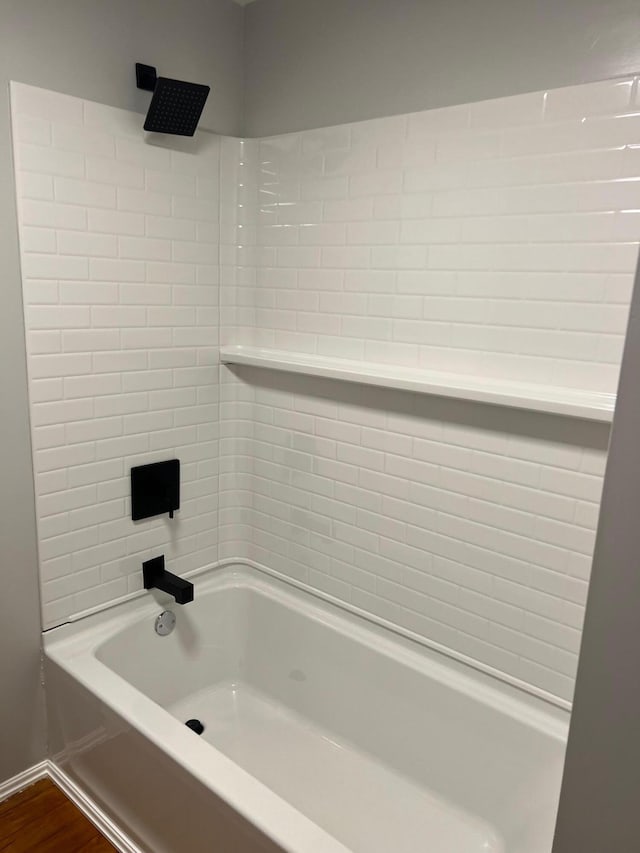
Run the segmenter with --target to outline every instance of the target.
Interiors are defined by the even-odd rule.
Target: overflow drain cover
[[[189,728],[197,734],[200,735],[203,733],[205,728],[201,721],[197,719],[190,719],[184,724]]]

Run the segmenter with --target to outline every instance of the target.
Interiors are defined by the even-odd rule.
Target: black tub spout
[[[177,604],[185,604],[194,600],[194,589],[193,584],[165,570],[165,557],[161,556],[143,562],[144,589],[156,588],[173,596]]]

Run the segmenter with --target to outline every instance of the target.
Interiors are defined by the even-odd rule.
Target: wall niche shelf
[[[223,346],[220,350],[221,362],[228,365],[241,365],[325,378],[481,403],[607,423],[612,421],[616,397],[612,394],[491,378],[486,379],[465,375],[286,351],[246,346]]]

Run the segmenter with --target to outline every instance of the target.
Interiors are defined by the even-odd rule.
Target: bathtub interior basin
[[[311,847],[283,837],[269,822],[270,804],[281,802],[323,833],[314,850],[350,850],[359,853],[550,853],[566,742],[567,714],[498,681],[426,649],[254,569],[235,566],[196,581],[196,600],[186,607],[170,606],[178,620],[170,636],[156,635],[153,622],[161,606],[131,603],[82,627],[67,626],[47,646],[47,652],[149,736],[178,754],[183,743],[197,759],[194,772],[206,775],[220,757],[255,784],[241,805],[250,817],[252,796],[260,799],[262,827],[285,848],[306,853]],[[205,729],[199,736],[183,725],[195,717]],[[213,783],[224,797],[224,781],[211,770]],[[230,793],[239,793],[231,780]]]

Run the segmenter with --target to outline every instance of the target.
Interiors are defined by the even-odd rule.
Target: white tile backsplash
[[[228,557],[253,559],[535,690],[571,699],[608,438],[605,425],[244,368],[218,368],[218,343],[244,344],[604,391],[615,390],[640,231],[640,123],[632,103],[633,80],[629,78],[252,141],[198,135],[197,154],[185,143],[146,140],[133,113],[14,83],[12,97],[45,628],[139,590],[141,560],[164,551],[172,569],[181,573]],[[175,521],[130,522],[128,477],[131,465],[178,455],[183,463],[183,505]]]

